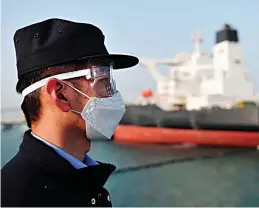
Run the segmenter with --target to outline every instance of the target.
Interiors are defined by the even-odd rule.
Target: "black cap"
[[[94,58],[95,57],[102,57],[112,59],[115,65],[114,68],[117,69],[132,67],[138,64],[139,60],[134,56],[118,54],[109,54],[104,43],[105,38],[101,30],[97,27],[91,24],[74,22],[66,20],[54,18],[39,22],[17,30],[14,35],[14,41],[16,53],[17,64],[18,78],[22,75],[29,72],[43,68],[77,60]]]

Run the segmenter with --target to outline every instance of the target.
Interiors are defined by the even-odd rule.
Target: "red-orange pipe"
[[[229,146],[244,147],[259,147],[259,132],[228,131],[216,130],[199,130],[183,129],[179,129],[152,127],[148,127],[128,125],[119,125],[116,130],[113,137],[115,142],[124,143],[168,143],[172,144],[187,143],[203,145]]]

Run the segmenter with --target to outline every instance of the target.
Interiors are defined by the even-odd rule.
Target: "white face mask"
[[[89,100],[85,106],[81,113],[77,111],[71,110],[72,111],[81,114],[82,118],[86,121],[86,135],[89,140],[106,140],[111,138],[115,131],[126,110],[125,108],[125,104],[120,93],[116,92],[112,97],[101,98],[93,97],[92,98],[70,85],[68,85],[80,93],[89,98]]]

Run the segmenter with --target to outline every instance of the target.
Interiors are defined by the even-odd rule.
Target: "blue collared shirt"
[[[86,154],[83,162],[76,158],[70,154],[66,152],[60,148],[54,145],[43,139],[31,132],[32,135],[36,138],[40,140],[46,144],[47,145],[53,148],[59,155],[67,160],[71,165],[77,169],[85,168],[85,167],[94,165],[98,165],[98,163],[89,156]]]

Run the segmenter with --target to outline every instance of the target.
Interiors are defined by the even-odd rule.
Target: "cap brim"
[[[113,60],[114,64],[114,69],[118,69],[129,68],[135,66],[139,63],[139,59],[137,57],[129,55],[119,54],[102,54],[104,55],[99,55],[83,57],[79,58],[78,60],[97,58],[107,58]]]

